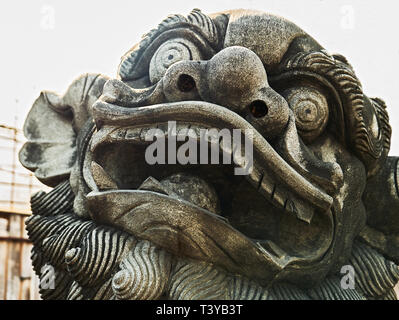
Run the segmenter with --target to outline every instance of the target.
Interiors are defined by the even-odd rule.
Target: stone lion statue
[[[74,81],[63,95],[43,91],[33,105],[24,125],[27,142],[20,151],[20,161],[43,183],[53,188],[49,193],[39,192],[31,197],[32,215],[25,224],[33,245],[32,262],[37,275],[52,275],[55,286],[39,289],[43,299],[304,299],[396,299],[394,288],[399,278],[399,229],[398,158],[389,156],[391,130],[385,103],[381,99],[368,97],[349,62],[342,55],[329,53],[314,39],[294,24],[282,18],[258,11],[236,10],[207,15],[196,9],[187,15],[170,15],[122,57],[115,80],[100,74],[85,74]],[[177,139],[167,125],[175,123],[174,131],[189,133],[189,140],[196,143],[202,130],[214,128],[229,133],[238,130],[239,137],[251,141],[251,164],[247,174],[235,175],[235,168],[248,166],[248,159],[241,156],[245,147],[238,142],[230,146],[221,138],[206,140],[210,149],[220,151],[219,156],[210,161],[207,156],[192,153],[187,163],[173,161],[173,146],[183,148],[187,140]],[[157,151],[158,162],[148,163],[146,156],[150,143],[146,137],[152,128],[165,133],[166,148]],[[223,155],[234,160],[226,164],[219,161]],[[191,148],[180,151],[181,158]]]

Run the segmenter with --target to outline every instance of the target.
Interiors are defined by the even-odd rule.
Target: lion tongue
[[[131,234],[140,239],[145,239],[177,256],[182,256],[197,260],[208,262],[219,266],[234,274],[242,274],[249,278],[258,279],[262,285],[269,284],[289,264],[294,262],[296,258],[278,253],[270,252],[266,249],[238,231],[229,224],[223,218],[185,200],[177,199],[160,193],[143,190],[110,190],[106,191],[92,191],[87,196],[88,206],[93,220],[100,224],[111,225]]]

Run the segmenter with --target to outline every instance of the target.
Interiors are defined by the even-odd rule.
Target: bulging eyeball
[[[315,88],[302,86],[304,87],[296,87],[288,89],[282,93],[286,99],[295,116],[297,129],[303,140],[308,143],[312,142],[316,138],[323,132],[328,122],[329,114],[328,102],[324,94]]]

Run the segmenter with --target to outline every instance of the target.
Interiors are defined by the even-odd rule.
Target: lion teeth
[[[94,180],[99,190],[107,190],[118,189],[117,183],[113,180],[105,170],[97,163],[93,161],[91,163],[91,172]]]
[[[300,220],[309,224],[311,221],[313,217],[315,211],[313,207],[309,206],[307,206],[300,201],[299,199],[294,203],[292,200],[288,199],[286,205],[286,209],[287,211],[292,213]]]
[[[125,136],[123,138],[127,140],[129,140],[140,141],[141,139],[141,135],[140,137],[141,132],[141,128],[128,128],[126,131]]]
[[[90,145],[90,151],[93,152],[94,152],[95,148],[99,145],[106,142],[110,137],[113,129],[109,127],[104,127],[102,128],[93,134],[92,139]]]
[[[262,241],[261,245],[270,252],[274,254],[277,258],[282,259],[287,256],[287,253],[275,243],[273,241],[269,240],[264,240],[266,241]]]
[[[174,192],[170,190],[159,182],[159,181],[151,176],[150,176],[142,183],[138,189],[139,190],[153,191],[156,192],[175,197],[177,198],[177,196]]]
[[[239,168],[248,172],[247,179],[256,187],[258,192],[262,195],[275,206],[282,209],[296,216],[300,220],[310,224],[315,210],[312,206],[294,196],[289,195],[285,195],[285,187],[273,179],[273,177],[261,169],[258,164],[251,159],[247,159],[245,151],[240,145],[233,142],[233,145],[221,137],[203,133],[208,129],[206,127],[188,123],[177,123],[173,130],[169,131],[169,123],[163,122],[149,126],[113,128],[105,126],[98,132],[94,135],[91,147],[92,151],[101,144],[108,142],[126,141],[130,143],[139,145],[151,143],[162,131],[164,134],[164,138],[168,140],[172,138],[171,136],[185,136],[189,135],[199,141],[202,139],[208,142],[206,151],[209,157],[210,148],[218,147],[223,157],[223,161],[227,160],[226,163],[234,163]],[[92,174],[99,190],[103,190],[118,189],[117,184],[99,164],[95,163],[92,166]],[[167,189],[158,181],[151,176],[137,189],[157,192],[163,194],[177,197],[174,193]],[[198,163],[203,164],[201,158]]]

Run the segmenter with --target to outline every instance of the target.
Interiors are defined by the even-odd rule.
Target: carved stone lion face
[[[44,92],[35,104],[26,122],[25,131],[30,141],[21,152],[21,163],[34,171],[41,181],[53,186],[69,178],[73,193],[73,215],[96,225],[106,225],[121,231],[157,250],[161,250],[174,259],[181,259],[211,266],[235,277],[243,277],[265,288],[274,283],[288,282],[301,288],[312,288],[328,276],[339,271],[351,256],[354,240],[365,227],[369,209],[362,198],[368,181],[379,175],[387,161],[391,131],[383,100],[366,97],[351,66],[343,56],[330,54],[300,28],[285,19],[260,12],[238,10],[208,16],[194,9],[188,16],[174,15],[166,19],[123,56],[116,79],[107,79],[103,76],[87,75],[77,80],[63,97]],[[247,132],[252,132],[253,150],[253,166],[249,175],[235,176],[233,164],[185,164],[174,163],[148,164],[144,153],[151,142],[145,140],[146,133],[153,128],[166,129],[170,120],[177,123],[177,130],[198,133],[202,129],[239,129],[243,139]],[[81,247],[81,239],[66,247],[66,264],[71,265],[79,253],[73,246]],[[115,270],[123,270],[113,279],[113,290],[128,277],[120,265]],[[234,158],[237,150],[226,148],[221,141],[217,146],[223,154],[230,154]],[[397,216],[392,228],[397,233]]]

